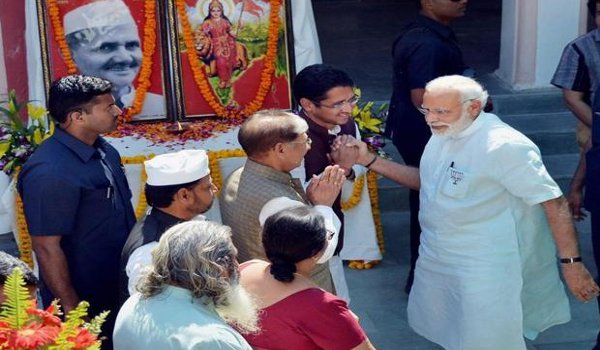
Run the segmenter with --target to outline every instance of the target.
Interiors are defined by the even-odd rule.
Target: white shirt
[[[469,127],[454,137],[432,136],[425,149],[420,166],[421,185],[419,218],[422,230],[421,241],[413,288],[409,297],[408,316],[410,325],[418,333],[448,349],[472,350],[525,349],[523,333],[532,339],[541,331],[555,324],[567,322],[570,318],[568,301],[558,274],[555,247],[543,209],[539,203],[559,197],[563,194],[544,168],[538,147],[522,134],[500,121],[495,115],[482,113]]]
[[[114,350],[149,350],[154,349],[185,350],[252,350],[243,337],[221,319],[211,306],[206,305],[199,299],[193,298],[189,290],[167,285],[164,290],[156,296],[144,299],[140,293],[134,294],[127,300],[118,313],[113,334]]]

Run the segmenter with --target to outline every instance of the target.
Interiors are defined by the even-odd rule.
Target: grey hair
[[[304,133],[308,130],[308,124],[304,119],[292,113],[276,109],[269,109],[256,112],[243,123],[238,134],[238,140],[246,153],[250,157],[262,155],[266,153],[278,143],[290,142],[296,139],[300,135]]]
[[[142,278],[136,288],[145,298],[160,294],[168,284],[190,290],[193,296],[197,298],[207,298],[216,306],[223,305],[226,301],[228,292],[231,288],[231,279],[237,278],[236,250],[231,241],[231,229],[227,226],[208,221],[191,220],[171,227],[161,238],[152,255],[152,267]],[[225,276],[229,271],[229,279]]]
[[[471,100],[477,100],[481,102],[482,109],[486,104],[489,96],[487,91],[474,79],[459,75],[449,75],[436,78],[427,83],[425,87],[425,91],[428,92],[443,90],[454,90],[459,92],[462,101]]]

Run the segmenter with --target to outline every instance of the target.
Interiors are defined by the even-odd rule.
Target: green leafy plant
[[[0,113],[4,115],[0,123],[0,169],[10,176],[16,167],[21,166],[31,155],[42,142],[53,134],[54,130],[54,123],[48,120],[49,127],[46,127],[46,117],[47,113],[46,109],[31,102],[25,103],[18,102],[15,91],[13,90],[8,93],[8,100],[0,102]],[[27,107],[27,114],[30,120],[29,127],[24,123],[21,117],[23,107]]]
[[[4,284],[4,292],[6,299],[2,306],[0,314],[0,349],[9,350],[100,350],[101,342],[98,337],[102,323],[107,319],[108,311],[102,313],[88,322],[83,321],[87,316],[89,304],[84,301],[68,313],[64,322],[60,320],[61,311],[57,301],[53,302],[46,310],[37,309],[36,300],[30,300],[29,292],[26,287],[22,272],[19,268],[15,268]]]

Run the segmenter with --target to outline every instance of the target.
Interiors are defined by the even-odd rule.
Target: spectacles
[[[333,109],[339,110],[343,108],[344,106],[348,105],[352,107],[358,103],[359,99],[358,95],[354,95],[353,97],[348,100],[335,103],[332,105],[325,105],[318,102],[312,102],[319,107],[323,107]]]
[[[312,143],[312,139],[309,137],[307,137],[307,139],[303,141],[292,141],[287,143],[294,144],[305,144],[310,146]]]
[[[417,107],[417,110],[425,116],[431,113],[432,114],[437,117],[443,117],[452,112],[452,110],[450,109],[436,108],[428,108],[421,106],[422,107]],[[474,100],[476,99],[467,99],[460,102],[460,105],[465,104],[463,103],[469,102]]]
[[[326,237],[328,241],[331,241],[335,235],[335,232],[330,230],[327,230],[327,235]]]

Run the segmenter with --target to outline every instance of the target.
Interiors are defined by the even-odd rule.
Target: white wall
[[[496,74],[516,89],[542,88],[551,86],[549,83],[559,60],[564,46],[579,35],[586,15],[582,8],[584,0],[503,0],[500,63]]]

